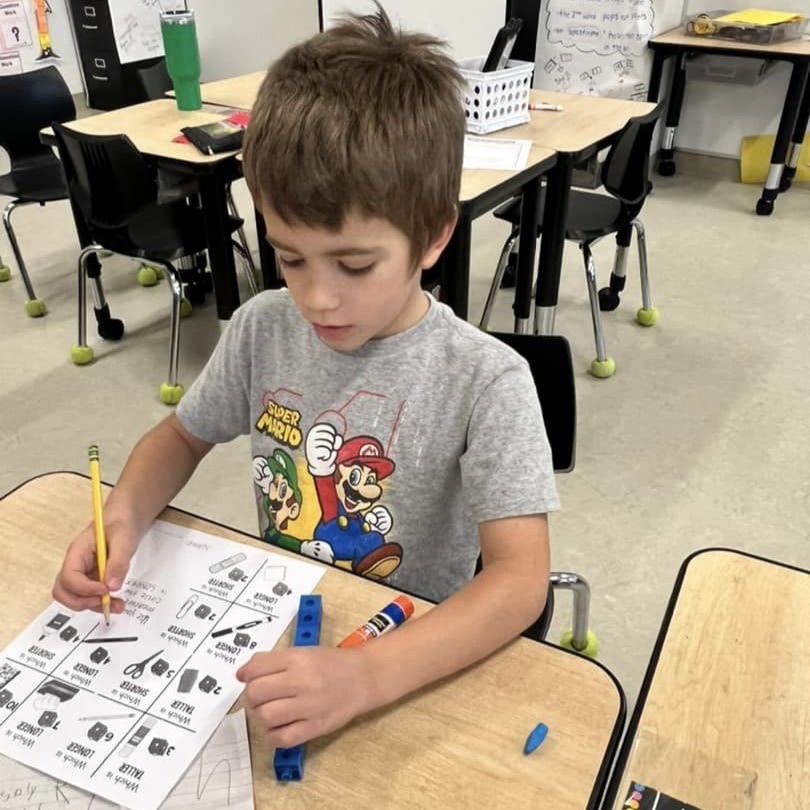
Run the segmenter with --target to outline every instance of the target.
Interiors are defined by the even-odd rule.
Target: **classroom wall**
[[[202,81],[210,81],[264,69],[291,45],[318,32],[317,0],[189,0],[189,5],[195,11],[202,62]]]
[[[549,43],[548,26],[554,22],[550,14],[566,8],[585,10],[648,9],[651,1],[653,10],[652,28],[655,34],[680,24],[686,15],[720,8],[737,9],[751,6],[776,9],[795,9],[810,16],[810,0],[541,0],[540,14],[537,86],[554,87],[555,73],[544,73],[541,69],[554,59],[556,67],[578,65],[578,69],[569,69],[563,89],[573,92],[594,92],[630,96],[645,92],[651,61],[643,47],[636,49],[639,55],[628,54],[634,63],[631,69],[626,69],[627,56],[620,54],[599,54],[563,37],[553,35],[554,42]],[[740,139],[745,135],[775,133],[790,71],[789,66],[779,65],[760,86],[744,87],[713,82],[689,82],[677,139],[678,148],[735,159],[739,154]],[[494,30],[505,18],[505,0],[381,0],[390,15],[408,27],[430,30],[448,39],[456,57],[486,52]],[[322,0],[325,19],[341,10],[366,11],[373,7],[371,0]],[[601,75],[594,81],[594,66],[601,66]],[[561,63],[560,55],[571,58],[570,62]]]

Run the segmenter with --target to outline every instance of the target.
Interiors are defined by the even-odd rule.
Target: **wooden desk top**
[[[541,806],[563,810],[589,808],[595,784],[622,717],[623,701],[614,679],[593,662],[550,645],[518,639],[480,665],[361,720],[335,734],[308,744],[304,781],[280,786],[272,774],[272,753],[249,718],[256,809],[331,807],[420,808],[522,807]],[[50,589],[66,545],[90,520],[90,486],[87,478],[72,473],[56,473],[31,480],[0,500],[0,540],[4,561],[0,605],[0,645],[4,646],[51,602]],[[334,644],[390,600],[391,589],[329,567],[316,590],[324,596],[323,644]],[[174,510],[167,510],[163,518],[240,542],[263,546],[245,535]],[[534,755],[523,756],[522,747],[528,732],[541,720],[551,728],[548,739]],[[417,602],[417,614],[431,607],[427,602]],[[280,643],[289,644],[290,630]]]
[[[798,56],[810,58],[810,40],[800,39],[766,45],[738,42],[733,40],[711,37],[704,37],[687,34],[682,27],[677,27],[653,37],[647,44],[652,48],[671,48],[679,50],[692,50],[711,49],[717,51],[726,51],[744,54],[747,52],[753,55],[769,56],[778,59],[784,57]]]
[[[618,790],[612,808],[621,808],[630,780],[653,787],[702,809],[768,810],[807,807],[810,786],[810,629],[807,620],[810,597],[810,573],[731,551],[709,549],[690,558],[682,568],[656,648],[617,768]]]
[[[193,144],[174,143],[172,139],[179,135],[181,128],[209,123],[223,119],[225,115],[214,107],[193,111],[179,111],[174,100],[166,98],[155,100],[89,116],[67,123],[70,128],[82,133],[94,135],[125,134],[131,139],[139,151],[145,154],[192,164],[212,164],[231,157],[237,152],[233,151],[210,156],[203,154]],[[53,130],[49,128],[42,130],[43,137],[53,139]]]
[[[642,115],[654,109],[655,104],[624,99],[532,90],[530,95],[531,103],[544,102],[561,105],[564,109],[560,112],[548,111],[532,111],[530,123],[498,131],[493,137],[530,139],[536,144],[559,152],[575,154],[587,149],[620,131],[630,118]]]
[[[260,85],[266,74],[266,70],[253,73],[245,74],[221,80],[201,84],[201,95],[203,102],[248,110],[252,107],[258,92]]]

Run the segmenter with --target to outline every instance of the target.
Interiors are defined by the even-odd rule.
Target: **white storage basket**
[[[506,68],[498,71],[484,72],[480,71],[486,58],[482,56],[461,61],[457,64],[466,84],[463,101],[465,110],[467,131],[477,134],[484,134],[528,122],[530,118],[528,106],[534,63],[515,60],[508,61]]]

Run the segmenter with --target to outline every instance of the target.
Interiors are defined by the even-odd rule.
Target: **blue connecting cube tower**
[[[322,597],[318,595],[301,595],[299,604],[293,646],[317,646],[319,642],[322,616]],[[289,748],[276,748],[273,763],[277,781],[300,781],[303,776],[303,770],[306,746],[303,744]]]

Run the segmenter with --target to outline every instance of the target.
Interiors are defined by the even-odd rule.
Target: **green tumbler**
[[[181,110],[196,110],[201,108],[200,80],[201,68],[195,21],[193,10],[161,13],[161,29],[164,46],[166,69],[172,81],[175,93],[177,106]]]

